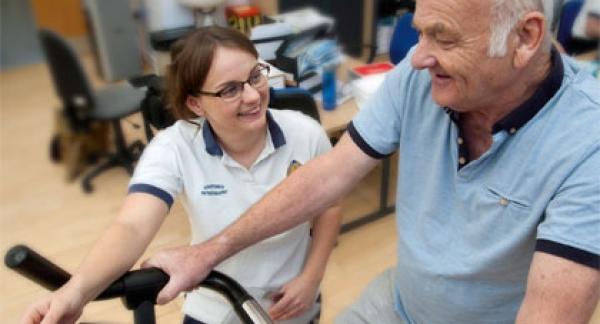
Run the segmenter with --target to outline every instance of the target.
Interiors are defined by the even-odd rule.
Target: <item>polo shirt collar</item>
[[[564,74],[564,69],[561,57],[557,50],[553,47],[551,51],[551,68],[549,73],[536,90],[532,96],[502,119],[493,126],[492,131],[494,134],[502,130],[506,130],[509,134],[513,134],[535,116],[536,113],[542,109],[545,105],[557,92],[561,86]]]
[[[494,134],[502,130],[506,130],[509,134],[513,134],[535,116],[557,92],[561,86],[564,74],[564,69],[560,53],[553,47],[551,51],[551,62],[552,66],[548,75],[541,83],[532,96],[512,111],[506,116],[493,125],[492,132]],[[459,118],[459,113],[448,108],[444,108],[454,123],[458,122]]]
[[[206,151],[209,155],[216,156],[223,156],[223,151],[216,139],[216,136],[213,129],[209,122],[206,119],[202,128],[202,133]],[[266,116],[267,120],[267,124],[273,146],[276,149],[286,144],[285,136],[284,136],[283,132],[278,124],[274,119],[269,111],[267,111]]]

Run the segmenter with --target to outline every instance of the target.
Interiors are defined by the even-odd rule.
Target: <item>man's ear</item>
[[[535,11],[526,14],[516,26],[516,46],[514,50],[513,64],[515,68],[521,68],[527,65],[536,54],[543,43],[544,38],[546,34],[546,22],[542,13]]]
[[[201,106],[198,98],[191,96],[187,96],[186,101],[186,106],[199,117],[203,117],[204,115],[204,111]]]

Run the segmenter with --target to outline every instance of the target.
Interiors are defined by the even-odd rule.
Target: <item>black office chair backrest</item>
[[[302,88],[291,87],[291,88],[276,89],[270,88],[270,100],[269,107],[276,109],[287,109],[299,111],[311,117],[320,123],[320,117],[316,103],[312,95],[309,91]]]
[[[42,46],[50,71],[55,89],[63,104],[64,108],[72,127],[76,128],[84,124],[88,119],[89,111],[92,109],[94,102],[92,91],[78,57],[66,40],[53,31],[42,29],[39,33]]]

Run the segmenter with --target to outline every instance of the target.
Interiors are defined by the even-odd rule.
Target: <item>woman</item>
[[[268,110],[268,67],[258,63],[255,47],[244,35],[232,29],[217,27],[207,27],[194,32],[173,47],[171,64],[167,75],[169,104],[174,114],[179,120],[172,126],[159,133],[146,148],[130,183],[129,193],[115,221],[95,245],[71,280],[55,293],[30,308],[25,316],[25,323],[37,323],[46,318],[58,321],[73,322],[80,316],[84,306],[121,274],[130,268],[145,250],[167,215],[175,197],[180,196],[188,214],[192,228],[192,245],[201,242],[218,233],[298,166],[330,148],[327,136],[315,121],[297,112]],[[313,223],[311,240],[309,234],[310,224],[304,224],[250,247],[222,263],[216,268],[237,280],[266,308],[273,319],[285,323],[307,323],[319,312],[316,298],[327,260],[337,236],[341,214],[339,206],[333,206]],[[184,306],[185,323],[236,323],[237,319],[231,308],[221,297],[206,289],[200,288],[187,294]],[[156,261],[156,257],[146,265],[159,266],[168,273],[168,267]]]

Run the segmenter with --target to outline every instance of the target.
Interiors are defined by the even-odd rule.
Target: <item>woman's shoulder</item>
[[[308,130],[312,129],[317,130],[321,129],[321,124],[313,118],[299,111],[290,109],[269,109],[272,116],[276,123],[280,125],[284,131],[287,129],[301,129]]]
[[[165,145],[170,146],[189,145],[193,142],[200,136],[202,121],[189,121],[179,120],[170,126],[158,131],[150,143],[150,145]]]

